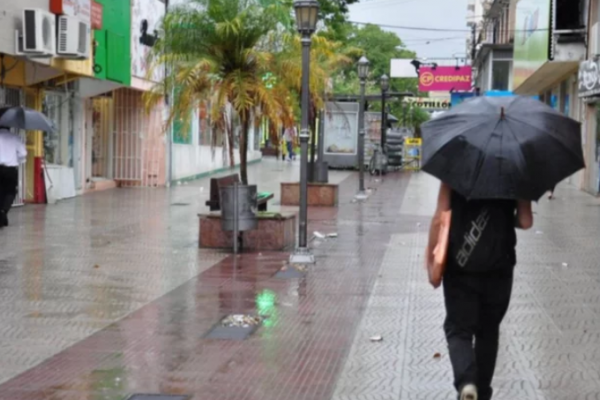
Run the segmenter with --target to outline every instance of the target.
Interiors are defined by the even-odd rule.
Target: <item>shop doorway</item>
[[[112,159],[113,161],[113,146],[112,142],[113,138],[114,123],[113,108],[113,98],[109,95],[93,98],[91,101],[91,122],[88,126],[88,159],[90,163],[88,171],[91,171],[91,177],[92,181],[112,180],[113,176]]]
[[[143,139],[146,135],[150,121],[154,121],[158,115],[155,113],[146,114],[145,112],[142,100],[142,93],[128,89],[120,89],[114,92],[115,100],[115,111],[116,117],[114,135],[114,145],[115,157],[114,161],[115,179],[127,186],[138,186],[144,184],[143,175]],[[158,160],[158,158],[149,153],[151,160]],[[146,174],[146,178],[154,173],[149,170],[149,174]],[[160,130],[160,117],[158,121],[158,127]]]

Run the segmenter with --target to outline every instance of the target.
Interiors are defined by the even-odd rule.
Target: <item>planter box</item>
[[[286,212],[280,213],[258,213],[258,228],[254,230],[243,232],[243,250],[256,251],[281,251],[294,248],[296,241],[296,213]],[[221,222],[221,212],[214,212],[206,214],[199,214],[199,248],[230,249],[233,247],[233,232],[223,232]]]
[[[308,206],[319,207],[337,207],[338,203],[338,198],[339,186],[336,184],[310,183],[308,185]],[[281,205],[286,206],[299,206],[300,183],[296,182],[294,183],[281,183]]]

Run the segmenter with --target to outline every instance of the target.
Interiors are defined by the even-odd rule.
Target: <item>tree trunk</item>
[[[316,114],[316,109],[313,107],[311,107],[310,123],[311,133],[311,145],[310,149],[311,153],[310,161],[311,173],[308,174],[311,178],[311,182],[316,180],[316,166],[315,162],[316,152],[316,131],[317,127]]]
[[[231,169],[235,168],[234,147],[234,139],[231,119],[225,111],[223,115],[226,132],[228,145],[229,163]]]
[[[270,122],[268,123],[269,133],[269,137],[270,145],[275,148],[276,154],[276,160],[279,160],[281,147],[280,140],[280,138],[279,127],[274,124],[275,123]]]
[[[240,115],[241,128],[239,144],[240,160],[240,177],[243,185],[248,185],[247,166],[248,137],[249,123],[249,119],[247,115]]]

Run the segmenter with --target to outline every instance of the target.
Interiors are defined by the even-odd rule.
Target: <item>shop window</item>
[[[179,144],[192,144],[192,139],[193,125],[191,116],[186,120],[184,116],[177,112],[174,116],[172,125],[173,133],[173,142]],[[173,105],[174,109],[178,109],[178,98],[179,88],[175,88],[175,92],[173,98],[174,103]],[[190,115],[192,112],[190,109]]]
[[[494,61],[492,68],[492,90],[501,91],[506,91],[510,90],[510,81],[511,65],[511,61]]]
[[[556,12],[556,22],[555,26],[556,30],[573,30],[585,28],[586,24],[586,13],[585,0],[555,0]]]
[[[70,131],[69,116],[70,112],[69,107],[69,98],[63,94],[47,92],[42,103],[42,111],[54,124],[55,130],[51,132],[44,132],[43,136],[44,158],[46,163],[73,167],[73,162],[72,152],[73,150],[73,139]]]

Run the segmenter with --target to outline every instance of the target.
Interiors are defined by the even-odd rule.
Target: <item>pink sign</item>
[[[429,67],[422,67],[419,71],[419,91],[423,92],[440,91],[472,91],[472,67],[468,66],[455,67],[451,66],[439,66],[435,68]]]

